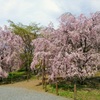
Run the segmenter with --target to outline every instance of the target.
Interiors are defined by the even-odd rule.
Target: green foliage
[[[23,38],[27,38],[27,35],[29,35],[31,40],[32,39],[33,39],[37,37],[37,34],[41,28],[40,26],[39,28],[39,24],[33,23],[32,23],[28,25],[24,25],[21,23],[19,23],[17,24],[10,20],[7,21],[10,23],[10,27],[13,31],[15,34],[19,35]]]
[[[21,76],[25,75],[25,72],[10,72],[8,77],[9,79],[12,78],[12,79],[21,77]]]
[[[37,38],[38,35],[37,34],[41,28],[40,26],[39,28],[39,24],[33,23],[32,23],[28,25],[24,25],[21,23],[19,23],[17,24],[10,20],[7,21],[10,23],[10,28],[13,32],[21,37],[23,41],[23,48],[24,46],[23,51],[20,55],[20,57],[23,63],[22,68],[23,66],[26,70],[28,75],[30,72],[30,65],[32,61],[33,55],[33,51],[34,49],[32,45],[31,44],[32,40],[36,38]]]

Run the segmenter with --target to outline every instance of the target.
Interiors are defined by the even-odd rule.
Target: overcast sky
[[[0,0],[0,26],[2,26],[6,24],[7,26],[7,20],[9,20],[9,19],[17,23],[20,22],[24,24],[28,24],[32,22],[42,23],[40,24],[43,25],[47,25],[51,22],[54,22],[56,27],[57,23],[57,18],[62,14],[66,12],[71,12],[73,14],[78,16],[79,14],[83,13],[87,15],[87,14],[92,13],[98,11],[100,11],[100,0]]]

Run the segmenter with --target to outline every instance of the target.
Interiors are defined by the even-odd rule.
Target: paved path
[[[35,91],[22,88],[12,87],[0,86],[0,100],[69,100],[66,98],[61,97],[46,93],[37,92]]]

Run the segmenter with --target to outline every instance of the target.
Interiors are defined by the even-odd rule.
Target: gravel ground
[[[35,91],[22,88],[12,87],[0,86],[0,100],[69,100],[66,98],[61,97],[46,93],[43,93]]]

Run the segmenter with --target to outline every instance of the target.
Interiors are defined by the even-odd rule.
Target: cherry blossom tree
[[[99,57],[100,38],[99,28],[100,24],[99,25],[100,17],[100,13],[98,12],[96,13],[90,15],[92,16],[88,17],[84,16],[86,15],[81,14],[80,16],[76,17],[74,16],[70,13],[66,13],[60,16],[59,19],[60,24],[58,28],[59,29],[54,29],[52,23],[49,24],[49,26],[42,30],[41,29],[41,33],[40,37],[34,40],[33,40],[32,44],[34,45],[34,56],[33,61],[31,64],[31,68],[33,69],[37,68],[35,66],[40,63],[40,61],[44,62],[45,60],[45,65],[47,69],[48,75],[50,75],[49,79],[53,80],[57,80],[57,77],[61,77],[64,79],[70,78],[71,79],[75,79],[77,78],[82,79],[80,80],[87,78],[85,77],[90,77],[94,75],[97,70],[97,66],[100,59],[98,59],[100,56]]]
[[[42,36],[35,40],[33,40],[33,42],[35,49],[34,53],[34,57],[33,61],[31,65],[32,68],[35,68],[35,64],[39,63],[40,58],[42,60],[44,59],[43,55],[47,61],[49,65],[50,61],[51,59],[52,61],[52,63],[50,65],[50,66],[52,70],[51,72],[52,72],[51,76],[57,76],[59,75],[65,77],[72,77],[76,76],[80,78],[81,78],[93,75],[96,70],[97,59],[96,59],[98,54],[96,51],[96,44],[100,43],[99,42],[96,30],[94,25],[94,21],[92,20],[93,16],[89,18],[83,15],[79,15],[81,16],[75,18],[72,14],[68,13],[67,14],[63,14],[60,18],[60,25],[58,29],[56,31],[52,26],[52,24],[49,25],[46,29],[41,32]]]
[[[23,50],[23,43],[21,38],[17,35],[16,35],[13,33],[5,26],[5,27],[4,29],[0,28],[0,76],[3,77],[7,77],[9,72],[17,70],[21,67],[20,65],[21,63],[20,58],[20,54]]]

